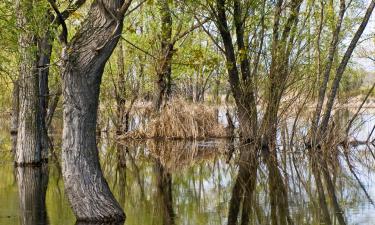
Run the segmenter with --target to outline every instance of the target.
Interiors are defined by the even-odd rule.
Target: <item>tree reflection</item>
[[[345,204],[356,202],[360,198],[355,180],[350,177],[350,170],[344,170],[342,149],[335,147],[318,149],[319,151],[306,148],[305,143],[294,142],[293,146],[286,136],[286,140],[278,145],[275,151],[271,152],[267,148],[261,149],[251,145],[240,145],[229,143],[212,145],[206,142],[158,141],[149,141],[127,146],[118,146],[117,151],[113,151],[115,157],[106,157],[117,160],[117,175],[113,177],[117,195],[129,214],[128,224],[138,224],[173,225],[177,223],[190,224],[204,224],[255,225],[268,224],[272,225],[313,224],[323,224],[327,225],[349,223],[341,210]],[[235,168],[232,162],[226,163],[224,155],[220,155],[222,145],[228,152],[228,147],[235,147]],[[107,169],[110,176],[113,166],[113,160]],[[140,187],[144,187],[144,198],[141,194]],[[357,159],[361,157],[363,153],[358,153]],[[285,136],[289,131],[283,131]],[[341,216],[342,220],[337,219]]]
[[[47,164],[40,167],[15,167],[17,180],[19,197],[20,209],[20,216],[21,224],[25,225],[48,224],[47,214],[45,201],[46,197],[46,193],[48,182],[48,169]]]
[[[125,203],[125,198],[126,178],[126,155],[128,151],[127,147],[123,145],[119,144],[116,144],[117,162],[117,170],[118,176],[119,182],[118,180],[119,192],[119,197],[118,201],[122,207]]]
[[[175,216],[173,208],[172,185],[172,176],[164,167],[161,162],[159,158],[155,158],[155,163],[154,168],[156,183],[156,199],[157,199],[156,203],[157,210],[155,211],[161,210],[160,214],[162,215],[162,225],[175,225]],[[159,147],[159,142],[155,144]]]
[[[247,225],[251,217],[251,206],[254,205],[253,198],[253,193],[255,189],[256,185],[257,170],[258,164],[258,158],[255,149],[252,148],[248,149],[244,149],[241,153],[240,158],[238,163],[239,167],[239,171],[232,191],[232,195],[229,206],[228,225],[237,225],[238,215],[240,211],[242,212],[241,219],[241,225]]]

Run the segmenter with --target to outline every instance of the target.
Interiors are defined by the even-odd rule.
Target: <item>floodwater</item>
[[[102,169],[113,193],[122,206],[127,216],[125,225],[162,225],[170,224],[193,225],[217,225],[226,224],[228,213],[228,206],[237,172],[236,157],[228,162],[225,152],[234,144],[227,140],[213,140],[194,142],[171,141],[165,142],[146,141],[142,142],[130,142],[125,145],[116,143],[112,138],[103,136],[99,143]],[[13,168],[10,139],[6,126],[0,132],[0,225],[33,225],[39,224],[66,225],[75,224],[75,219],[65,195],[60,166],[55,159],[59,159],[58,148],[46,168]],[[315,203],[317,199],[309,198],[307,192],[316,193],[314,182],[308,164],[303,157],[299,157],[294,167],[288,160],[284,169],[288,175],[288,192],[291,215],[295,225],[312,224],[319,224],[320,219],[315,217],[319,209]],[[347,223],[366,225],[375,224],[375,207],[343,162],[336,174],[336,193]],[[352,163],[359,178],[371,198],[375,200],[375,161],[370,154],[370,150],[361,146],[353,150]],[[251,224],[270,224],[269,190],[267,188],[267,168],[261,164],[257,180]],[[371,116],[362,117],[363,125],[357,133],[357,139],[365,139],[375,123]],[[335,220],[333,211],[330,207],[332,222],[338,224]],[[300,172],[298,178],[293,168]]]

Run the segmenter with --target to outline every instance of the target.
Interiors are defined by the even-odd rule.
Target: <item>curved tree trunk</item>
[[[62,57],[63,61],[62,70],[64,105],[63,120],[64,118],[62,157],[62,167],[66,193],[77,219],[81,221],[119,221],[124,220],[125,214],[111,192],[100,167],[96,136],[95,132],[96,128],[100,84],[105,65],[119,39],[122,28],[124,10],[122,6],[128,5],[129,1],[125,3],[121,0],[96,0],[92,4],[86,19],[72,41],[63,51]]]
[[[48,167],[45,165],[41,167],[16,167],[16,174],[18,187],[20,207],[20,224],[24,225],[35,224],[47,224],[47,214],[46,210],[45,199],[48,182]]]

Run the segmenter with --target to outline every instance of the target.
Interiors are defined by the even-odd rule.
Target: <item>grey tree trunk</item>
[[[95,129],[96,131],[98,103],[101,80],[105,64],[112,53],[119,39],[122,27],[126,4],[119,0],[96,0],[92,4],[88,14],[80,29],[72,40],[63,50],[62,59],[63,59],[62,70],[64,105],[63,120],[62,170],[65,186],[65,191],[71,204],[74,213],[79,221],[121,221],[125,219],[125,214],[113,195],[102,173],[99,161],[97,143]]]
[[[47,214],[46,210],[45,199],[48,182],[48,167],[45,165],[41,167],[16,167],[16,176],[17,180],[19,197],[20,207],[20,224],[24,225],[37,224],[47,224]]]
[[[28,12],[32,10],[33,5],[32,1],[19,0],[16,2],[17,12],[17,23],[18,27],[22,28],[20,33],[18,42],[19,46],[20,61],[19,74],[19,109],[17,135],[17,140],[15,156],[15,162],[17,165],[38,164],[41,162],[41,145],[40,140],[39,103],[38,98],[39,94],[38,83],[38,74],[36,70],[36,54],[35,50],[36,44],[36,40],[35,35],[31,31],[23,29],[24,27],[28,27],[32,16]]]

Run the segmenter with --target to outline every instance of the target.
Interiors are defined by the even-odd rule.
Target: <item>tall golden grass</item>
[[[160,113],[154,113],[148,123],[144,126],[126,133],[119,138],[146,139],[151,138],[170,139],[195,139],[220,138],[229,137],[224,126],[218,122],[217,113],[215,112],[215,108],[199,103],[191,103],[181,100],[174,100],[163,108]]]

